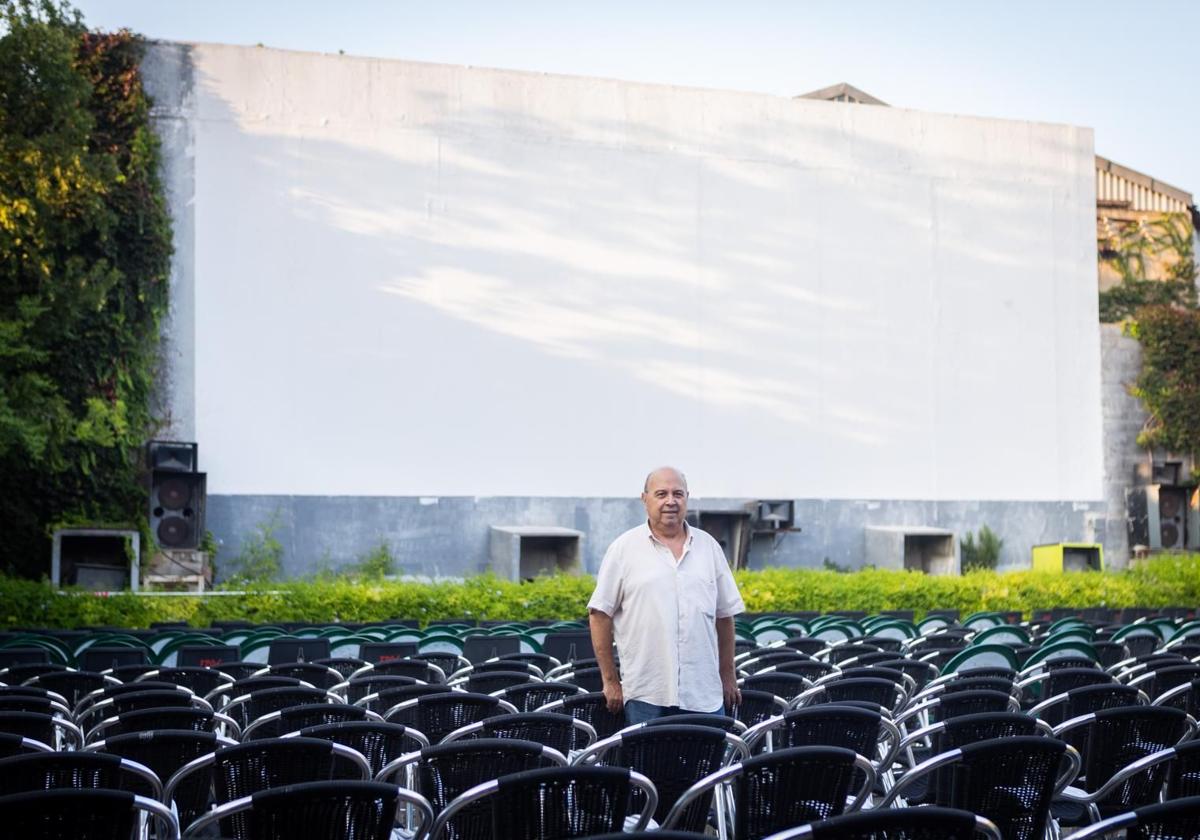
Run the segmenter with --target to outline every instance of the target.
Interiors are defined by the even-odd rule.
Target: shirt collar
[[[684,523],[685,539],[685,545],[689,546],[693,543],[694,535],[693,530],[685,519]],[[647,520],[643,525],[647,537],[654,543],[661,545],[666,545],[655,536]]]

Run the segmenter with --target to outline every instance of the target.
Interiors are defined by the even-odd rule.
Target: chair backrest
[[[335,670],[325,665],[312,662],[285,662],[270,665],[267,670],[268,674],[273,675],[294,677],[318,688],[328,689],[342,681],[342,675]]]
[[[134,835],[137,828],[139,810],[148,813],[157,820],[161,837],[177,840],[180,831],[175,816],[161,804],[126,791],[83,789],[56,789],[0,796],[0,822],[7,836],[26,838],[71,838],[75,840],[124,840]]]
[[[0,733],[0,758],[45,752],[53,752],[52,747],[46,743],[15,734]]]
[[[1095,713],[1094,718],[1087,725],[1087,739],[1082,751],[1083,762],[1080,786],[1087,791],[1095,791],[1122,768],[1135,761],[1178,744],[1189,731],[1187,716],[1182,710],[1165,707],[1140,706],[1105,709]],[[1122,806],[1134,807],[1149,803],[1162,785],[1167,767],[1159,766],[1137,776],[1110,797],[1105,804],[1115,802]]]
[[[324,689],[300,686],[271,688],[234,698],[221,710],[245,728],[256,719],[274,712],[293,707],[318,703],[329,702],[330,698]]]
[[[452,800],[479,784],[513,773],[565,765],[565,758],[556,752],[549,752],[540,744],[526,740],[483,738],[436,745],[422,749],[414,765],[414,774],[418,791],[429,800],[435,814],[439,814]],[[490,831],[490,809],[464,809],[453,828],[453,833],[460,837],[486,836]]]
[[[733,717],[721,714],[701,713],[684,713],[651,719],[644,724],[648,726],[671,725],[692,725],[712,727],[740,736],[748,729],[742,722]]]
[[[449,692],[420,697],[404,702],[388,711],[384,716],[388,721],[414,727],[426,735],[434,745],[451,732],[463,726],[494,716],[512,712],[514,707],[497,698],[487,695],[464,692]]]
[[[779,749],[791,747],[832,746],[844,748],[865,756],[872,756],[880,739],[881,713],[860,707],[837,704],[825,704],[788,711],[781,717],[779,725],[769,729],[773,748]],[[748,745],[753,749],[756,744],[765,744],[765,731],[759,736],[747,735]],[[763,727],[772,725],[764,722]]]
[[[360,676],[369,674],[377,676],[386,675],[393,675],[413,677],[427,683],[446,683],[446,674],[435,663],[407,657],[407,659],[391,660],[373,665],[370,670],[361,670],[357,672]]]
[[[769,692],[743,688],[741,692],[741,701],[732,709],[734,717],[748,727],[753,726],[769,718],[782,714],[787,708],[787,701]]]
[[[487,694],[500,691],[515,686],[539,683],[543,682],[534,675],[528,672],[518,671],[483,671],[470,674],[465,680],[465,687],[468,692],[482,693]]]
[[[229,685],[233,680],[232,676],[211,668],[178,666],[176,667],[164,667],[147,673],[134,682],[150,681],[170,683],[188,688],[198,695],[203,696],[208,694],[223,685]]]
[[[122,790],[160,800],[162,793],[162,784],[155,774],[147,768],[115,755],[75,751],[68,752],[34,753],[0,759],[0,791],[7,793],[60,789],[105,789]]]
[[[325,724],[302,729],[296,735],[300,737],[319,738],[350,747],[366,758],[374,777],[388,764],[403,755],[428,746],[428,740],[423,733],[400,724],[370,721]]]
[[[488,804],[494,825],[503,826],[506,840],[538,840],[549,837],[577,837],[620,830],[624,826],[636,773],[623,768],[572,766],[529,771],[508,775],[482,786],[474,796],[468,794],[460,797],[444,810],[435,823],[434,838],[447,837],[446,827],[459,812],[479,802]],[[642,777],[642,781],[651,792],[654,787]],[[646,820],[639,820],[639,830]]]
[[[401,675],[375,674],[368,671],[360,675],[352,676],[345,682],[333,687],[334,692],[340,691],[349,703],[354,703],[373,693],[390,688],[418,685],[428,685],[414,677]]]
[[[979,837],[988,840],[1001,840],[1001,835],[994,824],[968,811],[936,807],[892,809],[846,814],[774,835],[766,840],[799,840],[804,837],[814,840],[923,840],[974,840]]]
[[[82,744],[82,734],[71,721],[54,715],[34,712],[4,711],[0,713],[0,733],[23,736],[46,744],[57,749],[61,741],[69,740],[75,748]]]
[[[118,735],[89,746],[88,750],[120,756],[147,767],[165,783],[187,763],[201,756],[209,754],[226,745],[232,745],[232,741],[209,732],[200,732],[180,730],[158,730],[150,732],[140,732]]]
[[[936,711],[938,720],[945,720],[961,715],[986,712],[1000,712],[1009,711],[1012,706],[1012,696],[1006,692],[990,690],[974,690],[954,693],[940,697],[937,702]]]
[[[511,703],[522,712],[530,712],[555,701],[574,695],[585,693],[581,686],[563,682],[551,681],[549,682],[535,682],[512,686],[496,692],[497,696]]]
[[[507,738],[532,741],[552,748],[566,755],[587,747],[596,740],[596,732],[586,722],[565,714],[545,712],[522,712],[496,716],[465,727],[463,732],[471,731],[466,737]]]
[[[283,788],[261,791],[241,800],[222,806],[193,823],[188,836],[207,836],[215,825],[220,836],[242,840],[321,840],[349,837],[370,840],[387,840],[391,835],[396,818],[404,805],[411,806],[421,816],[412,840],[423,840],[434,817],[428,804],[420,795],[393,785],[371,782],[303,782]]]
[[[1098,840],[1102,838],[1124,837],[1128,840],[1170,840],[1200,837],[1200,796],[1193,796],[1138,808],[1102,821],[1071,835],[1072,840]]]
[[[739,681],[741,686],[745,690],[764,691],[789,701],[794,699],[811,687],[811,682],[798,674],[775,670],[751,674]]]
[[[252,740],[277,737],[311,726],[348,721],[359,721],[379,718],[362,707],[340,703],[310,703],[286,708],[260,717],[250,724],[243,735],[243,740]]]
[[[836,747],[799,747],[785,749],[753,757],[741,763],[741,771],[734,780],[735,802],[734,835],[739,838],[760,838],[793,826],[839,815],[843,812],[860,769],[855,751]]]
[[[212,779],[218,803],[224,803],[269,788],[314,781],[352,780],[369,781],[372,774],[365,758],[342,745],[320,738],[296,737],[253,741],[223,748],[212,755]]]
[[[199,732],[214,732],[219,726],[230,729],[226,734],[234,738],[239,737],[241,731],[232,720],[207,709],[176,706],[140,709],[104,720],[88,733],[89,742],[131,733],[168,729],[175,730],[189,730]]]
[[[694,784],[722,767],[730,741],[729,733],[710,727],[684,724],[634,728],[614,736],[610,747],[597,754],[598,762],[605,766],[625,767],[643,774],[652,781],[659,797],[653,818],[661,824],[681,795]],[[704,832],[712,797],[705,797],[693,803],[675,823],[675,827],[685,830]],[[640,809],[642,802],[636,795],[632,803]]]
[[[48,689],[62,695],[72,708],[88,693],[109,686],[118,685],[119,681],[96,672],[80,671],[55,671],[45,673],[26,681],[26,684]]]
[[[536,709],[540,711],[562,712],[584,721],[591,725],[600,739],[614,734],[626,726],[626,720],[623,713],[612,713],[607,708],[607,702],[602,692],[588,692],[567,697]]]

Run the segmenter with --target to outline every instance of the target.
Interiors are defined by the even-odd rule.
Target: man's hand
[[[604,680],[602,686],[607,708],[611,713],[616,714],[621,712],[624,704],[622,688],[619,681],[612,681]]]
[[[741,692],[737,685],[734,673],[722,673],[721,677],[724,703],[727,710],[731,710],[741,702]]]

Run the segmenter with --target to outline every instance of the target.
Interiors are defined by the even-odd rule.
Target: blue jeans
[[[684,710],[677,706],[664,707],[637,700],[626,700],[624,706],[627,725],[633,725],[661,717],[674,715],[696,713],[691,710]],[[712,712],[700,712],[706,714],[727,715],[726,710],[723,706]]]

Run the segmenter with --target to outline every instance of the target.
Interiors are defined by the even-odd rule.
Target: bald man
[[[685,475],[674,467],[661,467],[648,474],[641,497],[648,521],[620,535],[607,550],[598,573],[596,588],[588,604],[591,634],[601,673],[607,706],[614,714],[623,710],[630,725],[666,715],[690,712],[723,713],[740,701],[734,670],[734,616],[745,609],[720,545],[709,534],[686,524],[688,493]],[[611,653],[614,639],[621,659],[619,673]]]

